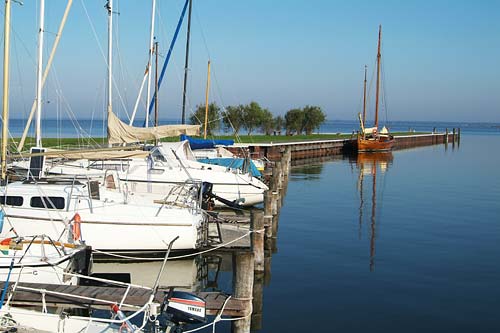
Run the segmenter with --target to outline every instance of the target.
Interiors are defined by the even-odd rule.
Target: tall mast
[[[42,147],[41,134],[41,126],[42,96],[42,78],[43,56],[43,41],[44,19],[44,0],[40,0],[39,26],[38,39],[38,52],[37,75],[37,80],[36,103],[36,147]]]
[[[189,0],[188,22],[187,29],[186,51],[185,60],[185,70],[184,74],[183,93],[182,110],[182,114],[181,123],[185,125],[185,117],[186,95],[187,82],[188,70],[189,51],[190,39],[190,30],[191,20],[192,4],[192,0]]]
[[[158,55],[158,42],[155,42],[155,126],[156,128],[159,124],[159,120],[158,109],[159,108],[158,103]],[[158,139],[155,140],[155,145],[158,145]]]
[[[53,44],[53,46],[45,67],[43,76],[41,84],[43,88],[50,70],[51,66],[53,60],[60,40],[62,35],[63,30],[73,2],[73,0],[68,0],[66,8]],[[37,104],[36,98],[33,102],[29,116],[27,121],[21,138],[18,145],[17,149],[20,153],[24,145],[28,131],[31,125],[34,115],[36,111]]]
[[[148,104],[150,100],[151,96],[151,75],[152,59],[154,51],[154,34],[155,20],[155,16],[156,0],[152,0],[151,22],[150,31],[149,56],[147,72],[148,72],[147,96],[146,103],[146,114],[145,127],[149,127],[149,115]],[[155,85],[156,87],[156,82]]]
[[[367,76],[367,67],[365,64],[364,73],[364,81],[363,98],[363,115],[362,122],[363,120],[363,125],[365,125],[366,117],[366,94]]]
[[[107,80],[107,110],[108,114],[112,112],[112,30],[113,22],[112,24],[113,4],[113,0],[108,0],[106,8],[108,12],[108,60],[107,58],[108,63]]]
[[[210,79],[210,59],[208,62],[207,76],[206,93],[205,113],[204,130],[204,138],[205,140],[207,135],[208,117],[208,112],[209,106],[208,101],[209,97]]]
[[[3,120],[2,135],[1,164],[1,176],[2,180],[6,180],[7,163],[6,162],[7,153],[8,131],[9,100],[9,93],[8,89],[9,79],[9,72],[10,38],[10,24],[11,4],[11,0],[5,0],[5,10],[4,14],[5,18],[4,23],[4,51],[3,74],[3,109],[2,116]]]
[[[375,115],[375,122],[374,126],[378,129],[378,119],[379,99],[380,79],[380,66],[381,54],[380,50],[381,46],[381,25],[379,25],[378,45],[377,60],[377,67],[376,88],[376,94]]]
[[[158,126],[159,124],[158,113],[158,42],[155,42],[155,126]]]

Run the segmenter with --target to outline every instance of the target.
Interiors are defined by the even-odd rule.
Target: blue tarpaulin
[[[217,145],[222,145],[227,146],[232,145],[234,144],[234,140],[227,140],[205,139],[200,139],[192,138],[184,134],[180,134],[180,139],[181,141],[188,140],[190,145],[191,149],[195,150],[196,149],[206,149],[213,148]]]
[[[224,166],[230,168],[239,169],[243,169],[243,167],[245,159],[241,158],[206,158],[204,159],[198,159],[199,162],[216,165]],[[249,171],[253,176],[257,177],[261,177],[261,172],[260,172],[252,161],[250,161],[250,165],[248,169],[248,173]]]

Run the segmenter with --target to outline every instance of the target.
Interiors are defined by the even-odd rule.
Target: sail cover
[[[149,127],[147,128],[130,126],[121,121],[113,112],[108,112],[108,144],[114,144],[131,143],[164,138],[178,136],[181,134],[194,135],[199,135],[200,125],[165,125],[154,127]]]
[[[187,140],[188,140],[190,145],[191,149],[204,149],[215,148],[216,145],[222,145],[226,146],[230,145],[234,145],[234,140],[220,139],[209,139],[193,138],[187,135],[181,134],[180,137],[180,141]]]

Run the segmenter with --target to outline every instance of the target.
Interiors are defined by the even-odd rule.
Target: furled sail
[[[199,135],[200,129],[200,125],[165,125],[153,127],[138,127],[130,126],[121,121],[113,112],[108,112],[108,144],[116,144],[131,143],[152,140],[158,140],[162,138],[169,137],[178,136],[182,134],[191,135]]]

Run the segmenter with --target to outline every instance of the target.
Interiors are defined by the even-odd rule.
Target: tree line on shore
[[[281,135],[284,128],[286,135],[312,134],[315,129],[325,122],[326,116],[320,107],[307,105],[302,108],[295,108],[290,110],[283,116],[279,115],[275,116],[266,108],[261,107],[257,102],[250,102],[249,104],[243,105],[227,106],[222,112],[220,107],[215,103],[210,103],[208,109],[207,134],[210,135],[222,128],[228,131],[233,131],[233,135],[238,135],[244,128],[248,136],[259,130],[266,135]],[[191,124],[201,124],[201,131],[204,133],[206,107],[203,105],[198,105],[195,112],[190,117]]]

